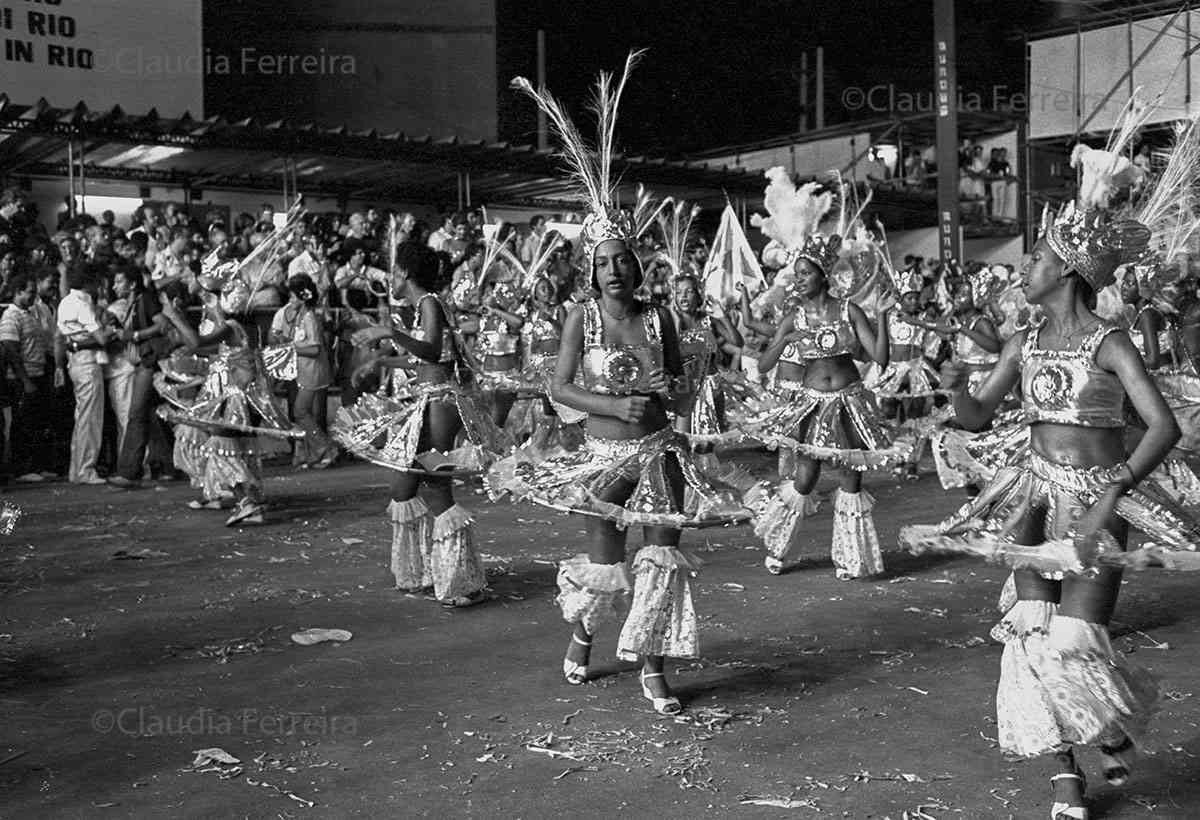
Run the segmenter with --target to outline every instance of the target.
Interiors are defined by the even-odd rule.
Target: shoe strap
[[[1077,773],[1062,773],[1054,775],[1049,779],[1053,782],[1064,779],[1073,779],[1082,782],[1083,779],[1081,775]]]
[[[579,639],[573,632],[571,637],[573,641],[581,645],[590,647],[593,643],[590,641],[584,641]]]
[[[655,673],[642,673],[640,676],[643,681],[650,678],[659,677],[665,677],[665,673],[661,672]]]

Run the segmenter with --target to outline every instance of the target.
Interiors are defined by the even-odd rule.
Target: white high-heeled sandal
[[[652,707],[656,713],[663,715],[674,715],[682,711],[682,704],[676,696],[656,697],[646,685],[646,678],[665,677],[665,673],[648,673],[641,672],[639,677],[642,688],[643,696],[652,703]]]
[[[768,572],[773,575],[781,575],[783,568],[783,562],[779,559],[772,556],[767,556],[764,560],[764,565]]]
[[[577,664],[568,658],[564,658],[563,663],[563,674],[567,683],[571,685],[582,685],[587,681],[588,671],[588,664]],[[582,646],[591,647],[591,641],[584,641],[580,639],[573,633],[572,636],[572,641]]]
[[[1072,806],[1072,804],[1054,801],[1050,811],[1050,820],[1089,820],[1089,812],[1085,806]],[[1086,782],[1082,773],[1075,773],[1062,773],[1055,775],[1050,778],[1052,784],[1059,780],[1066,779],[1079,780],[1081,795],[1086,791]]]

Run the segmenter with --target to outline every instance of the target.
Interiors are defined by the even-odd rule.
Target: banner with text
[[[188,111],[196,118],[203,117],[203,81],[206,70],[202,38],[202,0],[0,0],[0,90],[16,102],[30,104],[43,97],[54,106],[68,107],[81,100],[91,108],[100,109],[118,104],[128,112],[141,114],[155,107],[161,116],[174,117]]]

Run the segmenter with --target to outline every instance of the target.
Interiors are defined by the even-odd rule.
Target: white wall
[[[1183,57],[1200,42],[1200,10],[1180,14],[1173,26],[1147,51],[1157,35],[1165,30],[1173,14],[1083,32],[1081,41],[1075,34],[1039,39],[1030,43],[1030,98],[1028,102],[1030,139],[1074,134],[1112,88],[1117,87],[1111,98],[1083,129],[1089,132],[1111,130],[1132,88],[1141,87],[1143,99],[1157,101],[1149,123],[1165,122],[1189,117],[1200,109],[1194,90],[1190,107],[1186,98],[1189,76],[1192,89],[1200,87],[1200,56]],[[1133,62],[1141,58],[1130,79],[1123,76]],[[1076,99],[1077,87],[1082,97]]]
[[[840,170],[851,163],[858,154],[866,150],[871,142],[870,133],[863,132],[854,135],[788,144],[705,159],[708,164],[717,166],[724,165],[751,170],[765,170],[780,165],[795,175],[810,176],[826,173],[831,170]]]

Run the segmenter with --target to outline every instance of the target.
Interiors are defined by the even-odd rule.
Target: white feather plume
[[[797,188],[783,167],[777,166],[768,170],[765,174],[769,181],[764,196],[764,205],[770,216],[764,217],[756,214],[751,217],[751,224],[760,229],[765,235],[781,244],[786,249],[800,248],[804,243],[805,238],[815,232],[823,218],[833,205],[833,194],[828,191],[820,193],[821,185],[815,182],[809,182]]]

